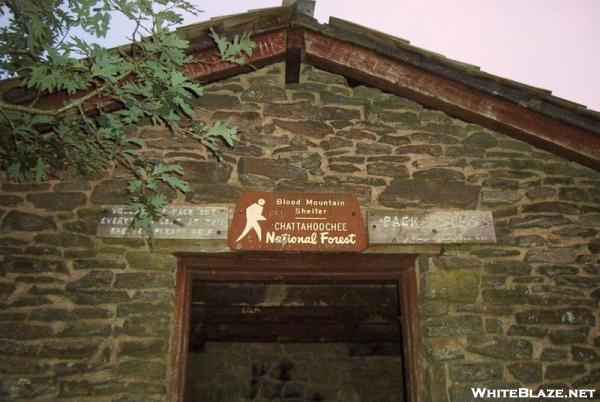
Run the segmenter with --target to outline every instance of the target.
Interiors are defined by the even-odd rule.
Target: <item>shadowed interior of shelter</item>
[[[398,282],[351,281],[335,282],[267,282],[249,283],[239,282],[193,281],[192,286],[192,301],[190,325],[190,353],[188,357],[186,395],[186,401],[220,402],[239,401],[376,401],[389,402],[404,401],[404,373],[402,351]]]

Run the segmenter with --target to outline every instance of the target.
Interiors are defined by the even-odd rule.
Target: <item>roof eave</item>
[[[448,59],[441,55],[412,46],[407,41],[349,22],[334,18],[327,24],[321,24],[312,17],[296,12],[295,5],[266,9],[214,19],[178,29],[178,33],[190,41],[190,55],[196,60],[185,67],[191,78],[204,82],[209,82],[248,72],[271,63],[286,61],[286,74],[297,75],[299,62],[304,61],[326,70],[410,99],[457,117],[512,136],[600,171],[600,113],[588,110],[583,106],[552,96],[550,92],[482,72],[477,67]],[[218,50],[209,35],[210,27],[225,37],[246,32],[251,34],[256,46],[248,64],[241,66],[219,61]],[[65,96],[48,96],[47,105],[59,105],[65,100]],[[127,52],[128,46],[118,48]]]

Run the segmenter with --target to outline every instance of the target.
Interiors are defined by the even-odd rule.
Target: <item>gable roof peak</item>
[[[296,9],[295,8],[296,13],[303,14],[313,17],[316,3],[316,0],[282,0],[282,6],[288,6],[295,5]]]

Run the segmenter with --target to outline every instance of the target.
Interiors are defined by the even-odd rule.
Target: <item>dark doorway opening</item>
[[[192,286],[192,301],[189,338],[190,342],[186,378],[186,401],[209,402],[254,401],[357,401],[404,402],[404,376],[401,338],[398,282],[334,281],[306,282],[235,282],[193,281]]]
[[[173,400],[213,402],[240,401],[418,401],[421,384],[419,380],[418,337],[416,321],[416,285],[413,267],[414,256],[357,255],[233,254],[181,255],[177,284],[177,314],[173,345]]]

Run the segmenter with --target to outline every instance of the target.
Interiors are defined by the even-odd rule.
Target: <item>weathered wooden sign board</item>
[[[231,248],[238,251],[298,251],[321,252],[361,252],[367,245],[367,237],[363,219],[357,199],[350,195],[314,193],[282,193],[248,192],[242,194],[236,205],[228,236],[228,241]]]
[[[228,211],[227,207],[193,206],[171,206],[163,209],[164,216],[155,223],[153,229],[153,237],[159,239],[227,239]],[[97,237],[124,237],[131,238],[144,237],[147,235],[140,229],[134,230],[131,225],[135,213],[127,206],[111,206],[104,209],[97,227]]]
[[[423,211],[419,210],[395,211],[371,210],[367,213],[369,240],[369,244],[440,244],[463,243],[496,243],[496,238],[492,215],[490,211],[469,210],[462,211],[454,210]]]

